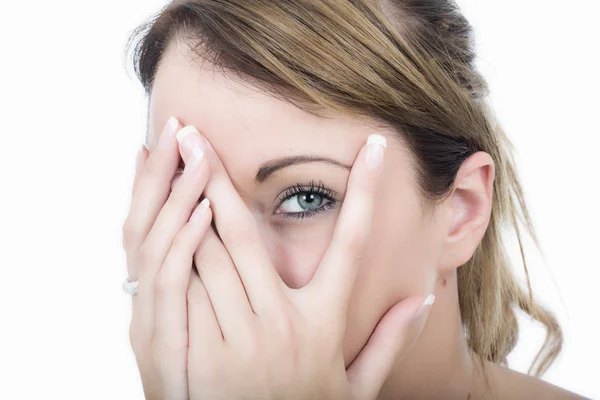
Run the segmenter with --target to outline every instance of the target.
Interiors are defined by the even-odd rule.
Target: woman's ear
[[[495,168],[494,161],[488,153],[481,151],[473,154],[463,162],[457,174],[452,191],[445,201],[444,208],[447,218],[443,219],[446,221],[443,248],[439,266],[441,271],[451,271],[466,263],[471,258],[482,239],[489,223],[492,208],[493,188],[493,183],[495,175]]]

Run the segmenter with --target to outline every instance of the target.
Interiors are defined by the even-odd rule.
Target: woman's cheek
[[[279,224],[274,235],[273,233],[272,259],[281,278],[289,288],[301,288],[308,284],[318,269],[319,265],[331,242],[335,225],[335,218],[327,216],[325,217],[317,217],[312,220],[293,220]]]

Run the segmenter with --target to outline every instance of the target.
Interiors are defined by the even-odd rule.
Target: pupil
[[[299,202],[300,206],[304,208],[308,208],[311,210],[313,210],[317,208],[321,205],[322,201],[322,197],[320,195],[316,194],[306,194],[299,197]]]

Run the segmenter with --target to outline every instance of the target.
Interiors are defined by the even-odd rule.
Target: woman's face
[[[157,72],[150,101],[150,114],[148,145],[151,152],[165,123],[172,114],[184,125],[194,125],[211,143],[229,174],[231,181],[254,216],[275,267],[282,280],[291,288],[301,288],[310,281],[329,245],[340,211],[350,171],[341,165],[351,166],[370,133],[378,133],[387,137],[388,143],[380,184],[376,197],[370,243],[357,277],[349,308],[344,353],[347,365],[355,358],[384,314],[398,301],[410,295],[426,295],[432,292],[442,242],[435,218],[420,220],[421,212],[407,150],[394,139],[392,131],[368,126],[363,122],[332,114],[335,118],[327,120],[316,117],[280,100],[270,97],[255,89],[225,77],[206,62],[202,64],[187,57],[184,42],[173,42],[166,52]],[[256,176],[262,166],[285,158],[299,156],[328,158],[334,162],[308,162],[286,166],[257,181]],[[299,185],[308,191],[314,182],[313,193],[298,194],[292,189]],[[326,193],[320,193],[324,186]]]

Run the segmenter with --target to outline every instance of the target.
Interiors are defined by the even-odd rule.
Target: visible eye
[[[310,186],[306,188],[299,184],[286,190],[279,198],[281,202],[279,207],[275,214],[280,214],[286,218],[296,218],[298,219],[309,218],[319,213],[331,210],[337,205],[337,196],[332,190],[324,186],[321,181],[317,187],[312,180]]]

